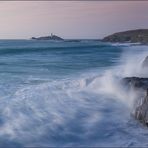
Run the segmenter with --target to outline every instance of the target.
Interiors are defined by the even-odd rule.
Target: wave
[[[31,53],[43,52],[54,51],[61,51],[74,50],[80,52],[79,49],[83,50],[84,49],[91,49],[96,48],[100,49],[110,46],[108,45],[101,45],[97,44],[99,45],[87,45],[69,46],[51,47],[53,46],[46,47],[40,46],[42,47],[38,46],[40,47],[16,47],[12,48],[12,47],[10,48],[6,47],[8,48],[4,47],[2,48],[1,46],[0,50],[0,55],[3,54],[16,54]]]
[[[130,113],[133,109],[133,105],[137,95],[137,92],[128,90],[119,83],[121,79],[126,76],[146,76],[147,72],[140,69],[140,65],[144,57],[148,54],[147,47],[142,50],[137,47],[138,51],[134,48],[131,52],[126,52],[122,54],[119,64],[113,67],[107,68],[101,71],[85,72],[78,76],[74,75],[66,79],[54,80],[39,81],[39,83],[27,83],[34,81],[34,78],[30,77],[26,80],[26,84],[19,86],[17,90],[12,94],[1,98],[0,111],[0,139],[6,142],[3,145],[7,144],[17,146],[39,146],[43,147],[54,146],[94,146],[136,146],[140,145],[145,146],[147,145],[147,136],[148,132],[144,129],[131,118]],[[128,47],[129,49],[134,47]]]
[[[23,86],[17,90],[14,94],[3,99],[9,100],[0,105],[1,110],[1,114],[0,139],[4,137],[9,137],[6,139],[10,139],[18,145],[27,146],[83,146],[106,145],[110,143],[109,141],[104,142],[106,138],[110,139],[112,138],[116,138],[115,127],[119,130],[123,130],[122,128],[127,126],[125,123],[129,122],[130,118],[129,117],[130,108],[127,104],[131,100],[127,100],[127,96],[123,90],[122,94],[120,88],[115,87],[115,82],[112,77],[107,74],[103,75],[90,74],[88,75],[84,75],[79,78],[70,79],[66,79],[59,81],[51,81],[44,83],[36,85],[31,85]],[[113,140],[115,141],[112,145],[121,144],[119,141]],[[122,117],[119,116],[122,112]],[[10,144],[12,142],[6,141]]]
[[[117,42],[119,43],[109,43],[114,46],[119,46],[117,47],[122,46],[137,46],[141,45],[141,46],[145,44],[139,43],[141,42],[135,43],[126,42],[128,43],[123,43]]]

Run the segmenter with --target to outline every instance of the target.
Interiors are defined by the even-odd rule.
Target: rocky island
[[[107,36],[102,39],[103,42],[109,42],[118,43],[116,42],[123,43],[128,43],[126,42],[133,43],[138,43],[147,44],[148,42],[148,29],[138,29],[136,30],[132,30],[121,32],[115,33],[111,35]]]
[[[30,39],[35,40],[45,40],[58,41],[63,41],[64,39],[58,36],[52,34],[49,36],[37,37],[33,37]]]

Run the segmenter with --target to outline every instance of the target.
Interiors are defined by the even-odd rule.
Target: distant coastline
[[[105,37],[100,41],[106,42],[119,43],[137,43],[148,44],[148,29],[139,29],[135,30],[130,30],[122,32],[118,32]]]
[[[102,39],[92,39],[92,40],[105,42],[118,43],[135,43],[144,44],[148,44],[148,29],[137,29],[135,30],[130,30],[121,32],[117,32],[113,34],[107,36]],[[51,33],[51,35],[47,36],[33,37],[30,39],[35,40],[42,40],[53,41],[57,41],[74,42],[79,42],[84,39],[63,39],[63,38],[58,36]]]
[[[58,41],[71,42],[75,42],[88,41],[93,41],[91,40],[96,41],[102,41],[99,39],[63,39],[63,38],[53,34],[52,34],[48,36],[33,37],[32,37],[29,39],[34,40],[48,41]]]

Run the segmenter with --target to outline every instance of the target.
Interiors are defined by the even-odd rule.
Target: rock
[[[143,124],[148,126],[148,78],[144,78],[132,77],[127,77],[122,79],[122,84],[126,85],[127,86],[136,90],[139,90],[141,93],[141,95],[137,96],[137,100],[135,100],[135,103],[133,115],[134,115],[135,119],[139,120]],[[142,95],[145,91],[145,97],[142,96],[144,95]]]
[[[137,88],[145,90],[148,88],[148,78],[144,78],[134,77],[126,77],[122,79],[122,84],[126,85],[127,86],[134,87],[132,88],[139,89]]]
[[[139,120],[143,124],[148,126],[148,78],[132,77],[126,77],[124,78],[123,78],[121,82],[123,83],[121,84],[123,84],[129,88],[134,88],[132,89],[138,90],[143,93],[143,92],[147,92],[145,93],[145,97],[142,96],[144,95],[141,95],[137,96],[137,100],[135,100],[134,112],[133,112],[135,119]],[[148,56],[147,56],[142,63],[142,68],[148,68]]]
[[[143,100],[141,105],[138,106],[135,110],[135,118],[137,119],[144,124],[148,126],[148,88],[146,91],[146,95]]]
[[[142,64],[142,67],[147,68],[148,68],[148,55],[144,60]]]
[[[137,96],[138,100],[135,101],[136,105],[135,103],[134,117],[138,120],[145,125],[147,125],[148,127],[148,78],[132,77],[127,77],[123,78],[121,82],[123,82],[121,83],[129,88],[133,88],[132,89],[138,90],[143,93],[144,92],[146,92],[145,97],[141,96],[142,95]],[[142,64],[143,69],[144,68],[148,68],[148,55],[144,60]]]

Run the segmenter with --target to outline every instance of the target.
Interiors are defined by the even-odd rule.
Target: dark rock
[[[132,77],[127,77],[122,79],[122,84],[123,84],[127,86],[136,90],[139,90],[141,93],[141,95],[137,96],[137,99],[139,100],[135,100],[134,112],[133,112],[135,119],[139,120],[139,121],[145,125],[147,125],[148,127],[148,78],[144,78]],[[146,94],[144,98],[142,94],[145,92],[146,92]]]
[[[148,55],[144,60],[142,64],[142,67],[147,68],[148,68]]]
[[[34,37],[30,38],[33,39],[37,39]]]
[[[146,91],[146,95],[143,100],[141,105],[138,106],[135,110],[135,118],[137,119],[144,124],[148,126],[148,88]]]
[[[134,117],[138,120],[144,124],[148,126],[148,78],[132,77],[126,77],[121,80],[121,83],[129,89],[131,88],[137,90],[139,91],[137,92],[140,92],[135,101],[134,108],[135,109],[134,112]],[[142,68],[148,68],[148,55],[144,60],[142,64]],[[144,93],[145,91],[146,95],[144,97]]]
[[[144,90],[146,90],[148,87],[148,78],[144,78],[134,77],[126,77],[122,79],[122,84],[135,88],[140,88]]]

